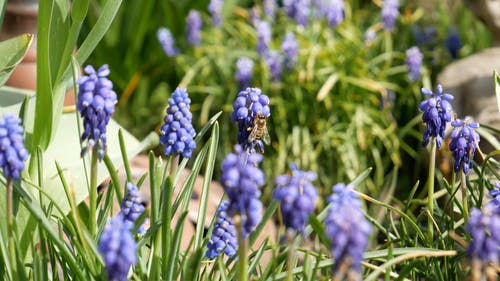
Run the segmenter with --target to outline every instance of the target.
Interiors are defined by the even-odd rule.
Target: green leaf
[[[496,71],[494,71],[494,76],[495,92],[497,100],[497,105],[500,112],[500,77]]]
[[[0,87],[3,86],[10,76],[17,65],[22,60],[31,44],[33,39],[33,34],[24,34],[5,41],[0,42]]]

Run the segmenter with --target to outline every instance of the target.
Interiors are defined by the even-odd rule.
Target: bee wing
[[[249,135],[248,140],[250,142],[252,142],[256,140],[257,139],[257,135],[258,129],[257,131],[256,126],[254,126]]]
[[[263,133],[262,139],[266,145],[270,145],[271,139],[270,141],[270,136],[268,131],[267,128],[264,128]]]

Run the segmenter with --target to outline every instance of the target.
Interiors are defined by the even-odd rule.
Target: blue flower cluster
[[[422,64],[423,58],[423,54],[422,54],[417,46],[414,46],[406,50],[406,64],[408,68],[408,77],[410,81],[415,81],[419,79],[421,75],[421,71],[420,71]]]
[[[285,12],[289,17],[294,19],[299,25],[306,26],[308,21],[309,15],[311,8],[311,0],[283,0],[282,2]]]
[[[479,126],[479,124],[474,122],[470,122],[470,118],[466,116],[465,120],[457,119],[451,122],[451,124],[454,129],[451,134],[451,141],[449,147],[452,152],[455,161],[454,166],[454,171],[458,172],[462,166],[463,172],[467,174],[472,166],[472,162],[474,155],[476,149],[479,143],[480,139],[479,134],[475,131]]]
[[[232,257],[236,254],[237,246],[237,234],[236,229],[232,220],[230,216],[228,216],[227,210],[229,206],[229,201],[222,201],[218,209],[217,208],[215,223],[210,241],[207,244],[207,248],[206,257],[210,259],[214,259],[223,251],[228,257]]]
[[[263,2],[264,12],[268,19],[273,20],[274,20],[275,14],[278,7],[277,1],[275,0],[263,0]]]
[[[281,79],[282,71],[282,66],[284,59],[281,53],[275,50],[270,50],[272,51],[269,51],[266,57],[266,62],[268,66],[270,75],[272,80],[274,81],[278,81]]]
[[[247,237],[260,221],[262,217],[262,204],[259,199],[261,193],[259,189],[265,182],[264,173],[257,166],[262,160],[262,155],[257,153],[249,153],[237,144],[234,149],[235,153],[229,153],[223,161],[222,166],[221,183],[229,199],[228,213],[232,216],[238,215],[241,217],[242,233],[243,237]]]
[[[273,194],[273,199],[280,201],[280,206],[284,224],[288,228],[302,233],[308,220],[310,215],[314,210],[315,206],[314,205],[317,198],[317,192],[315,187],[311,182],[317,179],[317,174],[311,171],[300,171],[293,163],[290,167],[293,175],[284,175],[278,176],[275,180],[277,187]]]
[[[224,2],[224,0],[211,0],[208,6],[208,10],[211,16],[211,19],[214,26],[218,27],[221,25],[222,21],[222,13]]]
[[[251,129],[254,125],[254,121],[257,114],[263,114],[267,119],[270,115],[269,99],[267,95],[263,94],[259,88],[247,88],[246,90],[240,91],[233,104],[233,111],[231,117],[232,122],[237,122],[239,131],[238,136],[238,142],[245,150],[254,151],[256,146],[262,151],[263,149],[263,144],[261,140],[256,140],[249,142],[250,127]]]
[[[141,201],[138,188],[134,184],[130,183],[126,183],[127,193],[122,201],[121,210],[121,214],[123,215],[123,219],[127,222],[133,227],[136,221],[141,215],[144,212],[145,208]]]
[[[396,22],[396,20],[399,14],[399,0],[384,0],[384,1],[381,13],[382,17],[382,25],[383,29],[391,31],[393,30]]]
[[[6,178],[11,178],[15,180],[19,179],[21,173],[25,166],[24,162],[28,157],[28,152],[25,148],[23,134],[24,130],[21,125],[21,120],[12,114],[8,113],[5,113],[0,121],[0,166],[2,169],[3,173]]]
[[[87,76],[82,76],[78,81],[79,87],[79,91],[77,104],[77,108],[83,120],[83,132],[81,138],[81,142],[88,140],[87,146],[81,151],[82,157],[88,149],[93,149],[96,145],[99,159],[103,159],[106,149],[106,127],[115,109],[115,105],[117,102],[117,96],[113,89],[113,83],[106,77],[111,73],[107,65],[101,66],[96,73],[92,66],[88,65],[84,70]]]
[[[251,82],[253,74],[254,63],[252,59],[245,57],[241,57],[237,60],[236,65],[236,72],[235,76],[237,81],[238,81],[240,91],[241,90],[245,89],[251,85]]]
[[[454,58],[454,59],[458,57],[458,53],[462,46],[460,36],[456,28],[450,28],[447,38],[445,39],[445,43],[444,43],[446,48],[449,52],[452,58]]]
[[[438,85],[434,94],[430,89],[422,88],[421,90],[423,94],[430,97],[420,103],[419,108],[423,113],[422,119],[426,126],[423,137],[423,146],[427,146],[431,137],[434,137],[438,148],[441,147],[442,138],[444,138],[445,129],[448,122],[450,122],[452,118],[452,107],[450,103],[453,98],[452,94],[444,93],[441,85]]]
[[[486,263],[492,263],[498,265],[500,261],[500,209],[498,205],[496,205],[494,201],[490,201],[490,203],[486,204],[483,211],[476,208],[471,209],[469,220],[466,228],[470,235],[471,239],[467,251],[467,255],[473,262]]]
[[[364,252],[368,244],[368,239],[371,232],[371,225],[366,219],[361,209],[361,202],[350,186],[340,183],[333,186],[334,193],[329,197],[328,201],[330,205],[325,223],[326,227],[326,233],[331,240],[332,244],[332,254],[335,260],[334,268],[335,274],[339,280],[343,280],[341,275],[345,274],[345,270],[340,269],[348,269],[350,275],[359,273]]]
[[[194,149],[196,148],[196,142],[193,140],[196,133],[192,125],[192,114],[190,111],[190,105],[191,101],[185,88],[178,88],[173,92],[172,96],[168,101],[168,106],[164,120],[164,124],[160,130],[160,141],[164,147],[165,154],[169,156],[175,153],[181,154],[184,158],[190,158]]]
[[[122,215],[121,214],[110,220],[110,221],[105,227],[99,241],[98,249],[104,259],[106,269],[108,276],[108,280],[113,281],[127,281],[127,276],[131,266],[137,262],[136,250],[137,246],[130,230],[130,224],[126,223]]]
[[[285,64],[288,69],[292,69],[298,58],[298,43],[293,33],[294,32],[288,32],[285,36],[285,37],[281,45],[282,50],[285,55]]]
[[[175,46],[175,40],[171,33],[169,29],[165,27],[160,27],[157,31],[157,38],[163,50],[168,57],[173,57],[177,55],[178,55],[179,51]]]
[[[341,23],[344,18],[344,0],[330,0],[327,6],[325,13],[326,18],[329,26],[332,27],[336,26]]]
[[[256,20],[255,22],[255,26],[257,33],[257,52],[261,58],[265,58],[269,51],[269,46],[271,39],[272,34],[271,33],[271,28],[268,22],[261,20]]]
[[[488,203],[494,205],[494,208],[499,215],[500,215],[500,182],[496,182],[494,185],[494,189],[493,189],[489,191],[489,195],[494,199]]]
[[[191,10],[188,14],[188,15],[186,19],[186,33],[187,41],[190,45],[195,46],[200,44],[201,42],[201,29],[203,24],[201,16],[199,12],[195,10]]]

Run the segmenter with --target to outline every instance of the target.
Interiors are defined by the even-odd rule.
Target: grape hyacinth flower
[[[421,46],[424,45],[433,45],[435,44],[438,37],[436,29],[432,26],[428,26],[422,29],[422,28],[418,26],[413,26],[413,31],[417,45]]]
[[[136,221],[141,215],[144,212],[145,208],[141,201],[139,192],[138,187],[131,183],[129,181],[126,185],[127,190],[127,194],[125,196],[122,201],[121,209],[121,213],[125,222],[130,223],[130,226],[133,227]]]
[[[335,275],[339,280],[343,280],[342,276],[347,272],[349,276],[358,275],[361,268],[361,262],[363,259],[363,254],[368,244],[368,239],[371,232],[371,225],[366,219],[361,209],[361,202],[350,186],[340,183],[333,186],[334,193],[329,197],[328,201],[330,204],[325,222],[326,228],[326,233],[331,240],[332,251],[332,255],[335,260],[334,269]]]
[[[420,51],[418,47],[414,46],[406,50],[406,64],[408,68],[408,77],[410,81],[415,81],[419,79],[421,75],[421,71],[420,70],[422,63],[423,59],[423,55]]]
[[[195,10],[191,10],[188,14],[188,15],[186,19],[186,33],[187,41],[190,45],[195,46],[200,44],[201,40],[201,34],[200,34],[202,26],[202,20],[201,16],[199,12]]]
[[[470,117],[466,117],[464,120],[458,119],[451,122],[451,124],[454,129],[451,134],[451,141],[449,147],[452,152],[455,161],[454,166],[454,171],[457,172],[459,171],[461,166],[464,173],[467,174],[472,166],[472,160],[474,156],[475,151],[478,146],[480,139],[479,134],[475,131],[479,126],[479,124],[474,122],[470,122]]]
[[[164,120],[164,124],[160,130],[160,142],[164,147],[164,153],[169,156],[175,153],[182,155],[185,158],[190,158],[194,149],[196,148],[196,142],[193,140],[196,133],[192,125],[192,114],[190,111],[190,105],[191,101],[185,88],[177,88],[173,93],[171,98],[168,101],[168,106]]]
[[[285,12],[289,17],[294,19],[299,25],[306,26],[307,24],[310,11],[311,7],[311,0],[283,0],[282,2]]]
[[[493,198],[491,202],[488,204],[492,204],[495,212],[500,215],[500,182],[496,182],[494,185],[494,189],[493,189],[489,191],[489,195]]]
[[[273,199],[280,201],[280,206],[284,224],[289,229],[302,233],[308,220],[310,215],[314,210],[314,205],[317,198],[317,192],[315,187],[311,182],[317,179],[317,174],[311,171],[302,171],[297,168],[295,164],[291,164],[290,167],[293,175],[284,175],[278,176],[275,180],[277,187],[273,194]]]
[[[450,103],[453,98],[452,94],[444,93],[441,85],[438,85],[435,93],[428,89],[422,87],[421,92],[425,95],[430,97],[420,103],[419,108],[423,112],[422,121],[426,124],[426,128],[424,132],[422,145],[425,147],[429,142],[431,137],[434,137],[438,148],[441,147],[442,140],[444,137],[445,130],[447,123],[451,121],[452,117],[452,107]]]
[[[215,27],[219,27],[221,25],[222,21],[222,13],[224,2],[223,0],[211,0],[208,6],[208,10],[211,16],[211,18],[212,22]]]
[[[6,178],[11,178],[15,180],[19,179],[21,173],[25,166],[24,162],[28,157],[28,152],[25,148],[23,134],[24,130],[21,124],[21,119],[10,113],[5,113],[0,121],[0,166]]]
[[[344,18],[344,0],[330,0],[326,9],[325,14],[328,24],[329,27],[333,27],[338,25]]]
[[[239,90],[245,89],[250,86],[253,74],[254,63],[252,59],[245,57],[241,57],[237,60],[236,65],[236,73],[235,75],[239,85]]]
[[[292,69],[294,64],[297,62],[298,56],[298,43],[294,36],[293,32],[288,32],[285,37],[281,45],[282,50],[285,55],[285,64],[288,69]]]
[[[452,58],[456,59],[458,57],[458,53],[462,46],[460,36],[456,28],[451,28],[449,31],[447,38],[446,38],[444,43],[446,48],[449,52]]]
[[[136,249],[137,245],[131,233],[129,224],[125,223],[124,219],[120,213],[119,215],[111,219],[110,221],[105,227],[99,241],[98,249],[104,259],[106,269],[108,276],[108,280],[113,281],[126,281],[130,267],[137,262]]]
[[[394,28],[396,21],[397,16],[398,18],[399,12],[399,0],[384,0],[383,6],[381,11],[382,17],[382,28],[385,30],[392,31]]]
[[[272,80],[277,81],[281,79],[282,70],[282,66],[284,59],[281,53],[275,50],[271,50],[267,55],[266,58],[266,62],[269,68],[269,72]]]
[[[277,1],[275,0],[263,0],[263,2],[264,12],[268,19],[272,21],[273,19],[274,21],[275,14],[278,7]]]
[[[96,73],[92,66],[88,65],[84,70],[87,76],[82,76],[78,81],[79,87],[79,91],[77,104],[77,108],[83,120],[83,132],[81,138],[81,142],[87,141],[87,146],[83,148],[81,154],[82,156],[89,150],[97,147],[98,158],[102,160],[104,156],[107,147],[106,134],[106,127],[115,109],[115,105],[117,102],[117,96],[113,89],[113,83],[106,77],[111,73],[107,65],[101,66]]]
[[[165,27],[160,27],[157,32],[157,38],[165,54],[169,57],[174,57],[178,55],[179,51],[175,46],[175,40],[171,33],[169,29]]]
[[[246,150],[254,153],[256,145],[262,152],[263,148],[263,144],[261,140],[249,141],[250,128],[254,126],[255,117],[260,114],[267,118],[271,115],[269,104],[269,99],[267,95],[263,94],[259,88],[247,88],[246,90],[240,91],[233,104],[233,111],[231,117],[231,121],[237,122],[239,131],[238,136],[238,143]]]
[[[260,57],[265,57],[269,50],[269,46],[271,39],[271,28],[268,22],[260,20],[256,20],[255,25],[255,27],[257,31],[257,53],[258,53]]]
[[[235,215],[239,215],[241,219],[242,237],[245,238],[249,235],[260,221],[262,217],[262,204],[259,199],[261,192],[258,188],[265,183],[264,173],[257,166],[263,159],[262,155],[258,153],[249,153],[243,149],[240,145],[236,145],[234,149],[234,153],[229,153],[223,161],[222,166],[221,183],[229,199],[228,212],[234,219]]]
[[[210,241],[207,244],[207,248],[206,257],[210,259],[214,259],[223,251],[229,257],[233,257],[236,253],[237,247],[237,234],[235,226],[228,214],[227,210],[230,202],[226,201],[222,201],[218,209],[217,208],[215,223]]]
[[[487,204],[483,211],[476,208],[471,209],[470,215],[466,229],[472,237],[467,250],[467,255],[472,262],[474,269],[477,264],[479,268],[486,266],[490,263],[494,266],[498,266],[500,261],[500,212],[494,204]]]

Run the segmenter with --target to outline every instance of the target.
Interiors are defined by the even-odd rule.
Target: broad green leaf
[[[5,41],[0,42],[0,87],[3,86],[8,79],[18,63],[20,63],[27,51],[30,46],[33,39],[33,34],[24,34]]]

